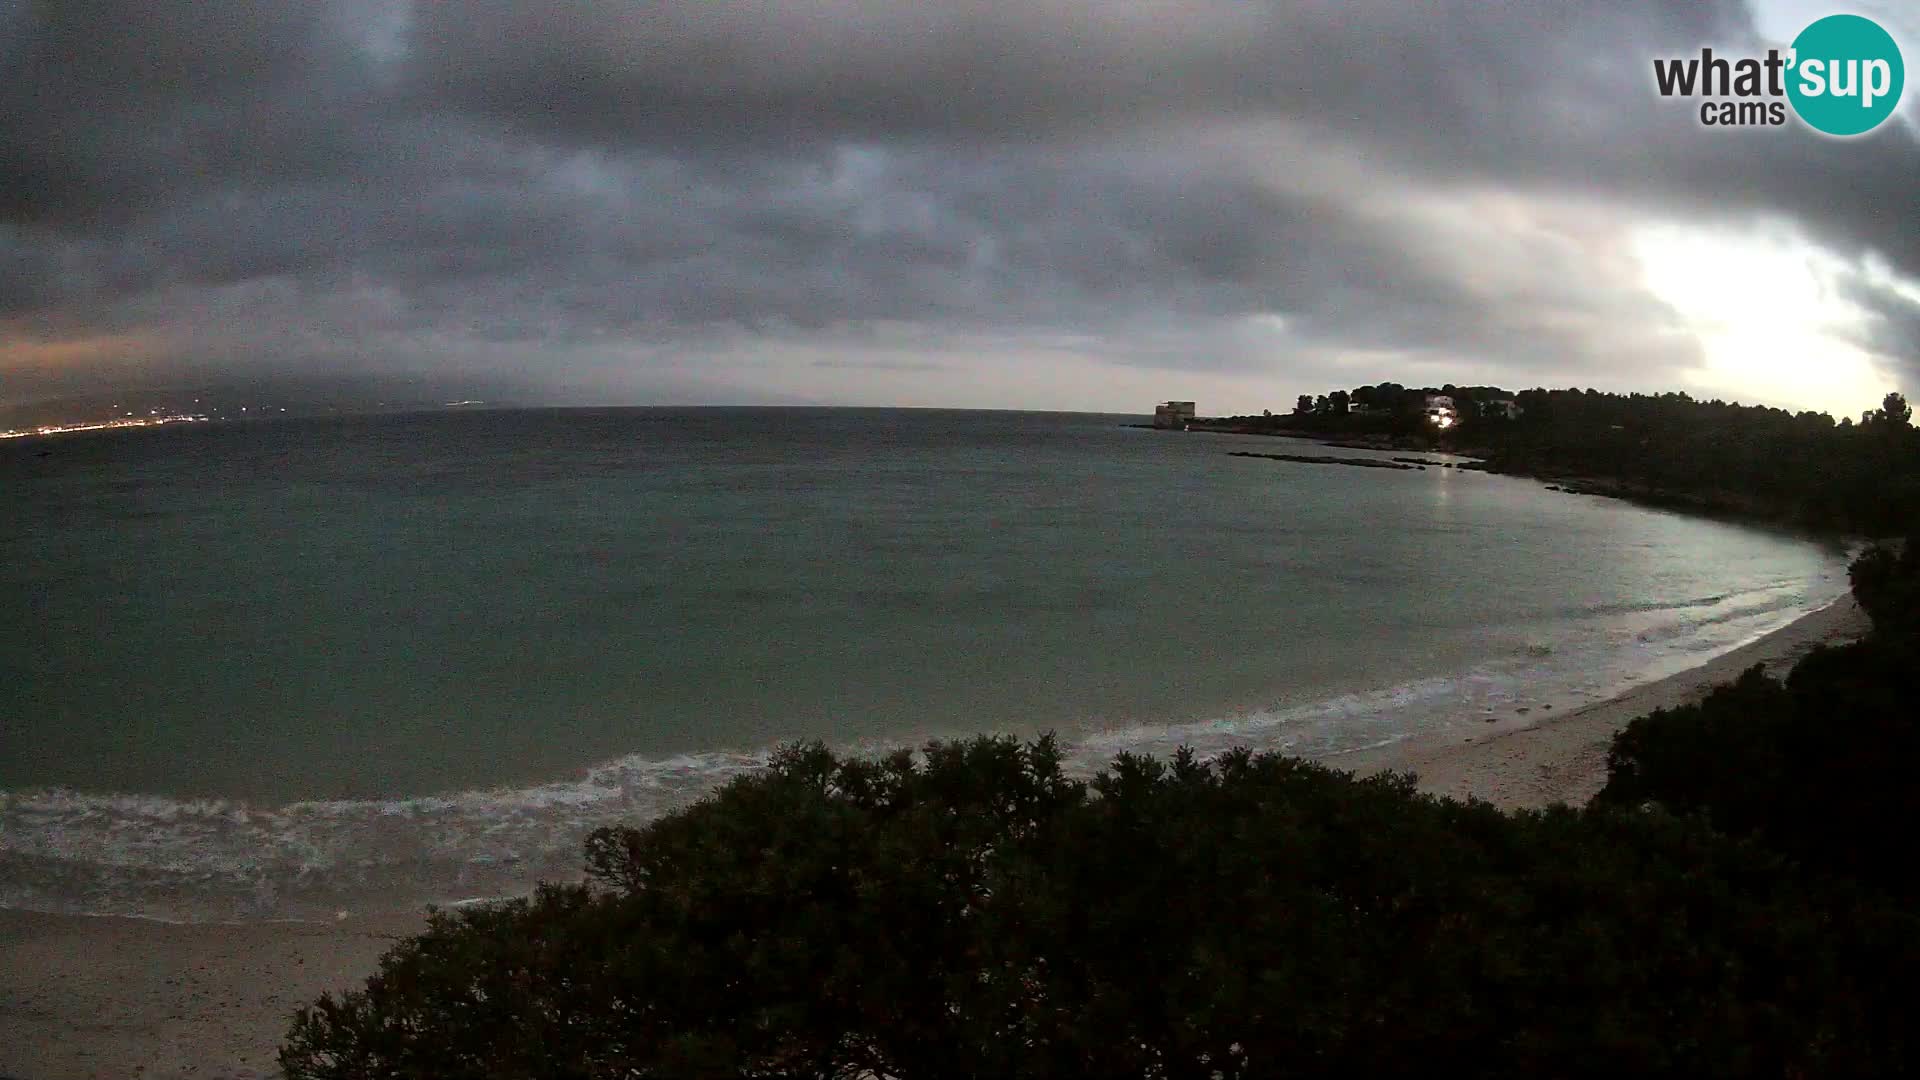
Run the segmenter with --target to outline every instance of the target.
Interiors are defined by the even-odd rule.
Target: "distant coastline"
[[[1504,458],[1491,448],[1478,446],[1436,447],[1431,440],[1403,435],[1339,435],[1294,428],[1265,428],[1224,420],[1197,419],[1184,433],[1242,435],[1295,439],[1335,448],[1390,453],[1436,453],[1470,460],[1427,464],[1536,480],[1546,485],[1549,491],[1621,500],[1649,508],[1687,513],[1714,520],[1782,528],[1805,534],[1859,543],[1874,537],[1846,527],[1825,527],[1800,519],[1796,514],[1763,497],[1730,490],[1685,491],[1613,477],[1534,467],[1525,462]],[[1308,463],[1357,464],[1351,461],[1231,451],[1232,456],[1261,457]],[[1130,424],[1132,428],[1153,429],[1152,424]],[[1394,462],[1410,462],[1415,459],[1395,457]]]
[[[33,428],[0,431],[0,439],[29,439],[92,431],[158,427],[165,425],[203,423],[211,422],[211,417],[204,415],[169,415],[160,416],[41,425]]]
[[[1646,506],[1798,530],[1804,534],[1854,539],[1901,534],[1912,527],[1910,508],[1920,497],[1920,434],[1905,396],[1895,390],[1855,417],[1694,398],[1685,393],[1623,394],[1569,388],[1520,390],[1454,385],[1414,388],[1390,382],[1299,398],[1292,413],[1206,417],[1183,414],[1178,425],[1156,414],[1156,425],[1186,431],[1307,438],[1330,445],[1382,451],[1442,451],[1480,458],[1483,471],[1539,479],[1565,492],[1625,499]]]

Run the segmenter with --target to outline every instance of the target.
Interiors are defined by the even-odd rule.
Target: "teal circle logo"
[[[1788,96],[1799,117],[1816,130],[1835,136],[1852,136],[1871,131],[1890,116],[1900,101],[1904,87],[1904,64],[1898,46],[1890,34],[1874,21],[1858,15],[1842,14],[1824,17],[1808,25],[1793,41]]]

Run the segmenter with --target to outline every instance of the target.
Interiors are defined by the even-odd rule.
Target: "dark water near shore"
[[[0,445],[0,750],[0,905],[183,916],[302,914],[338,906],[483,893],[570,868],[582,829],[679,805],[789,738],[866,748],[983,730],[1059,730],[1087,763],[1124,748],[1249,744],[1323,756],[1546,702],[1577,703],[1704,660],[1830,600],[1844,589],[1843,553],[1792,537],[1556,492],[1524,480],[1447,470],[1396,473],[1229,457],[1227,450],[1361,454],[1281,440],[1128,430],[1120,417],[912,410],[531,410],[184,427]]]

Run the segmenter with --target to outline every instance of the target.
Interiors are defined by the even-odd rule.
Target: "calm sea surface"
[[[1787,536],[1555,492],[1526,480],[1439,469],[1402,473],[1232,458],[1228,450],[1369,455],[1283,440],[1130,430],[1118,416],[880,410],[705,409],[482,412],[171,428],[0,443],[0,906],[190,918],[286,916],[515,890],[536,874],[571,873],[584,829],[681,805],[787,740],[813,738],[856,750],[981,731],[1059,731],[1086,766],[1124,749],[1250,745],[1322,757],[1551,702],[1565,708],[1702,661],[1829,601],[1845,589],[1843,552]]]

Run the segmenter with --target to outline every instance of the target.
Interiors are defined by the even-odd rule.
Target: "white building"
[[[1155,407],[1153,427],[1162,429],[1185,430],[1196,414],[1196,407],[1194,401],[1168,401]]]

